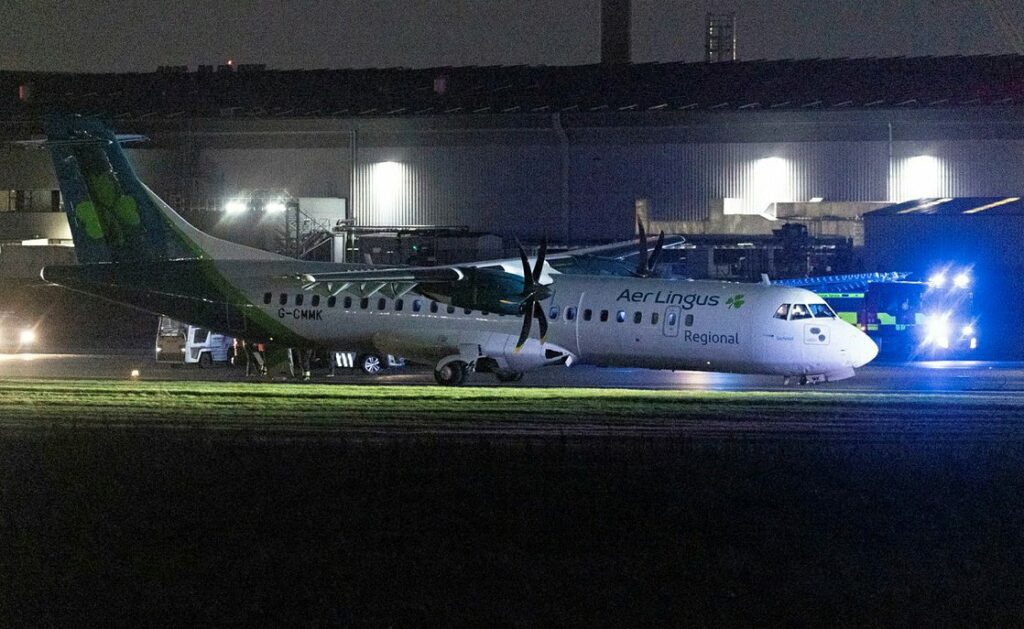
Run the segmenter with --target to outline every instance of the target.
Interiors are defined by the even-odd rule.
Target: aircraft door
[[[676,306],[668,306],[664,312],[663,333],[665,337],[677,337],[679,332],[680,318],[680,307]]]

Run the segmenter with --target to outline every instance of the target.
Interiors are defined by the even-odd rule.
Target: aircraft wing
[[[330,271],[305,274],[300,278],[309,284],[320,284],[328,282],[380,282],[443,283],[459,281],[464,277],[464,273],[456,267],[446,266],[442,267],[407,267],[377,268],[354,270]]]

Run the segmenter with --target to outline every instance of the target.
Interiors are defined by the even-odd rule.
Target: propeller
[[[646,230],[643,223],[638,219],[637,223],[639,235],[639,254],[637,266],[634,272],[635,276],[644,278],[656,275],[657,265],[662,253],[665,237],[664,231],[660,232],[653,251],[649,254],[648,251]]]
[[[524,345],[529,337],[534,317],[538,320],[540,339],[543,344],[548,330],[548,321],[540,302],[551,295],[551,289],[539,283],[543,270],[547,246],[546,238],[541,242],[536,261],[531,270],[524,247],[516,240],[523,268],[523,288],[520,297],[520,309],[524,317],[520,335],[514,351],[518,352]]]

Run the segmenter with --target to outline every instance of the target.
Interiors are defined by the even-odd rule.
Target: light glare
[[[247,210],[247,205],[244,201],[237,199],[232,199],[226,203],[224,208],[226,213],[231,214],[238,214],[243,212]]]

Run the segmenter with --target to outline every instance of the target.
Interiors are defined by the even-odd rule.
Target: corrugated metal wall
[[[712,199],[728,197],[741,198],[746,209],[760,209],[775,201],[801,201],[816,197],[854,201],[884,200],[887,194],[888,148],[883,142],[811,142],[803,143],[659,144],[581,144],[569,146],[568,189],[571,240],[627,237],[632,231],[635,200],[642,197],[651,201],[652,217],[661,220],[688,220],[705,218]],[[359,225],[427,224],[458,225],[533,238],[546,233],[560,238],[566,232],[561,189],[562,165],[559,145],[499,144],[473,145],[432,145],[360,148],[356,178],[354,211]]]
[[[519,233],[532,238],[547,232],[558,233],[563,223],[559,214],[560,200],[560,160],[557,147],[542,145],[450,145],[360,148],[356,175],[354,216],[358,225],[398,225],[415,224],[466,225],[474,229],[508,234]]]
[[[1024,193],[1024,141],[991,139],[987,140],[964,140],[952,142],[896,142],[893,147],[893,177],[888,191],[891,199],[898,200],[926,197],[989,196],[1018,196]]]

